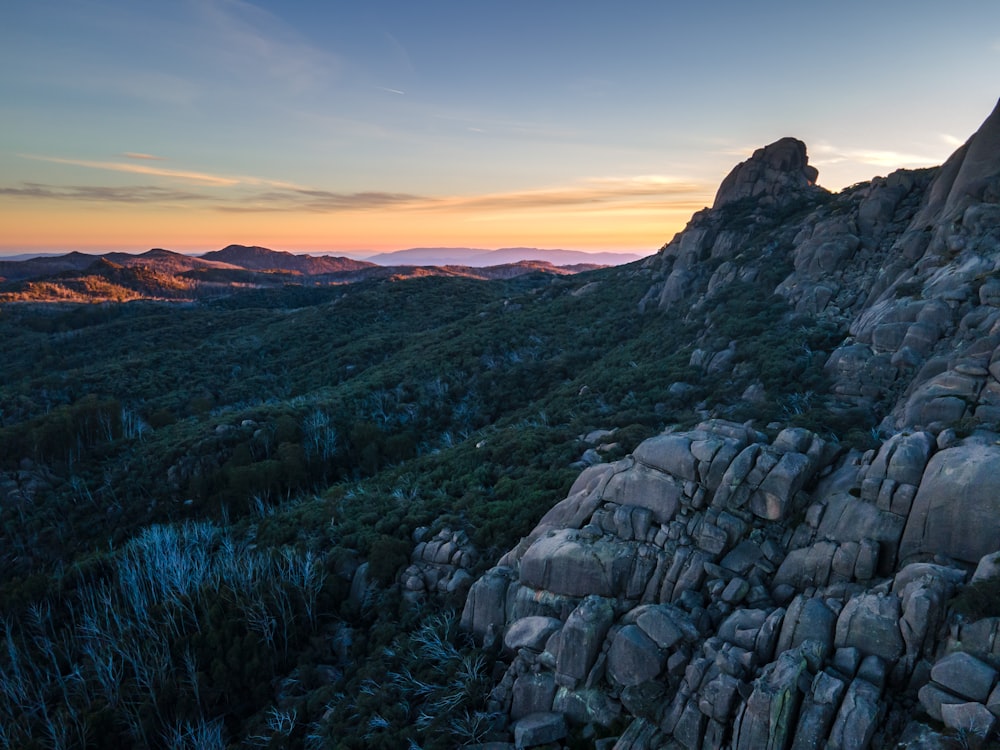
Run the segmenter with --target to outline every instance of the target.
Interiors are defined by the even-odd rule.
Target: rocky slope
[[[668,307],[689,320],[707,321],[691,361],[730,371],[737,398],[732,404],[698,404],[705,420],[691,429],[675,428],[644,442],[624,461],[590,466],[529,536],[472,585],[461,621],[480,643],[500,650],[503,672],[491,692],[491,709],[504,715],[508,740],[523,748],[584,736],[602,748],[830,748],[979,746],[993,735],[1000,712],[1000,618],[962,615],[948,602],[1000,573],[1000,201],[1000,105],[975,135],[938,170],[901,171],[831,196],[818,186],[803,143],[789,137],[759,150],[725,179],[714,202],[644,266],[656,279],[641,307]],[[739,423],[723,417],[768,397],[759,373],[740,356],[740,342],[713,338],[711,311],[746,285],[784,298],[794,311],[840,329],[844,339],[826,358],[827,388],[799,396],[835,415],[854,415],[860,424],[877,424],[875,448],[852,448],[832,434],[779,424]]]

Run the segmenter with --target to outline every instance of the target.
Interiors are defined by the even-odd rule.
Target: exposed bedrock
[[[506,712],[523,744],[536,720],[568,726],[613,725],[623,717],[642,723],[630,732],[646,737],[644,747],[769,747],[872,747],[902,694],[925,703],[931,716],[944,715],[940,706],[971,702],[1000,713],[1000,699],[989,702],[1000,660],[1000,625],[957,644],[950,639],[948,603],[982,557],[982,572],[999,566],[1000,513],[990,510],[1000,495],[988,468],[1000,465],[1000,447],[978,437],[941,449],[930,432],[898,433],[869,455],[844,452],[805,429],[784,429],[772,440],[742,425],[713,419],[689,431],[667,433],[643,442],[629,459],[585,470],[566,498],[546,516],[518,554],[511,554],[472,586],[461,623],[482,642],[500,643],[508,671],[491,694],[491,709]],[[978,708],[946,709],[953,723],[967,720],[990,724]],[[970,651],[956,667],[934,665],[946,652],[963,653]],[[959,505],[959,513],[947,513],[935,498]]]
[[[613,745],[617,750],[740,748],[842,748],[979,746],[997,733],[1000,710],[1000,618],[957,613],[955,594],[1000,589],[1000,179],[1000,107],[941,169],[896,172],[833,196],[818,188],[802,142],[786,138],[759,150],[724,180],[712,209],[700,212],[644,269],[655,279],[644,301],[695,319],[734,284],[785,275],[773,289],[797,311],[838,326],[845,338],[824,355],[830,388],[817,396],[832,413],[870,414],[875,450],[847,450],[838,436],[770,423],[767,433],[750,424],[706,418],[693,429],[672,428],[640,444],[627,459],[589,467],[529,535],[471,587],[461,622],[479,643],[497,645],[504,673],[490,693],[490,709],[507,715],[510,740],[526,747],[543,737],[589,736],[623,726]],[[692,346],[691,365],[705,376],[740,375],[739,342]],[[759,383],[736,387],[751,403],[767,397]],[[669,395],[684,396],[685,384],[677,383]]]

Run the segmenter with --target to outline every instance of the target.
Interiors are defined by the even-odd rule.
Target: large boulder
[[[996,471],[1000,463],[1000,445],[973,443],[942,450],[931,457],[918,490],[901,541],[899,555],[901,561],[918,556],[944,555],[969,564],[976,564],[984,555],[996,551],[1000,534],[1000,474]]]
[[[570,614],[563,628],[554,638],[558,639],[558,653],[556,657],[556,676],[559,684],[572,688],[580,681],[585,679],[596,660],[615,615],[613,607],[608,600],[595,596],[589,596]]]
[[[876,504],[862,501],[847,493],[838,493],[829,498],[817,532],[818,536],[839,542],[872,540],[879,543],[878,566],[880,574],[890,575],[896,560],[896,554],[906,522],[906,518],[891,511],[880,509]]]
[[[827,745],[828,750],[851,750],[868,747],[875,733],[882,711],[882,707],[879,701],[880,691],[876,686],[862,679],[855,679],[848,689],[831,730]]]
[[[895,577],[891,591],[900,597],[902,610],[899,626],[906,648],[907,667],[911,667],[918,659],[932,656],[935,646],[941,635],[941,625],[946,615],[947,603],[953,595],[956,588],[964,579],[965,575],[962,571],[952,568],[925,563],[915,563],[904,568]]]
[[[671,475],[638,462],[632,469],[614,475],[609,480],[603,494],[604,500],[646,509],[651,512],[653,520],[659,524],[669,522],[679,510],[683,494],[683,481],[675,478]]]
[[[777,644],[777,651],[780,653],[797,647],[809,639],[820,644],[824,653],[828,654],[832,652],[837,616],[820,598],[808,598],[800,594],[790,604],[784,618]]]
[[[664,434],[645,440],[636,447],[633,456],[640,462],[648,466],[670,474],[683,480],[696,481],[698,477],[696,472],[697,460],[691,451],[691,438],[684,434]]]
[[[604,491],[608,483],[613,476],[627,467],[625,461],[612,464],[600,464],[589,467],[580,474],[571,487],[566,498],[555,505],[545,514],[528,536],[502,558],[498,564],[505,566],[514,566],[532,543],[547,532],[567,528],[581,528],[601,503]]]
[[[987,664],[964,652],[955,652],[944,657],[935,664],[931,671],[931,680],[956,695],[971,701],[985,703],[997,681],[997,671]]]
[[[513,728],[516,748],[526,748],[555,742],[565,737],[567,733],[567,726],[564,718],[561,714],[549,712],[539,712],[525,716],[514,723]]]
[[[804,676],[808,676],[807,661],[798,648],[783,653],[763,670],[734,725],[732,746],[736,750],[780,750],[788,746],[795,732],[797,715],[802,699],[799,683]]]
[[[514,684],[510,714],[512,720],[516,721],[530,714],[549,712],[552,708],[556,690],[554,676],[550,673],[526,673],[517,678]]]
[[[826,747],[826,742],[846,688],[844,680],[826,672],[819,672],[813,679],[810,690],[801,709],[793,743],[792,750],[819,750]]]
[[[512,654],[523,648],[538,652],[543,649],[549,637],[562,627],[562,622],[556,618],[543,616],[528,616],[517,620],[511,624],[504,636],[504,645]]]
[[[835,644],[837,648],[854,647],[864,654],[877,656],[889,663],[893,663],[903,654],[905,645],[899,626],[901,607],[898,596],[873,593],[867,593],[854,597],[848,601],[839,615],[836,627]]]
[[[570,528],[548,533],[539,539],[525,552],[520,564],[520,581],[523,585],[561,595],[582,597],[591,594],[603,597],[614,597],[624,589],[635,558],[635,552],[631,545],[606,538],[591,539]]]
[[[607,662],[608,674],[616,684],[623,686],[637,685],[655,678],[663,668],[665,656],[655,642],[638,625],[627,625],[618,631],[611,642]]]
[[[507,613],[507,599],[508,589],[514,577],[513,571],[505,567],[496,567],[489,570],[473,584],[466,599],[461,619],[461,625],[463,629],[472,633],[480,642],[499,635],[505,625]]]

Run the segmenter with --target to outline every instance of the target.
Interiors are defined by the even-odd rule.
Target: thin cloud
[[[324,213],[381,208],[418,202],[425,203],[434,199],[402,193],[374,192],[342,193],[320,190],[291,189],[269,191],[229,197],[195,192],[173,190],[156,186],[138,185],[119,187],[93,186],[56,186],[33,182],[22,183],[17,187],[0,187],[0,196],[46,200],[141,204],[199,203],[220,211],[247,213],[272,212],[307,212]]]
[[[933,166],[940,163],[940,156],[929,156],[888,150],[848,148],[844,149],[835,147],[827,144],[821,144],[814,149],[814,153],[818,158],[811,160],[817,167],[849,162],[859,163],[886,168],[896,168]]]
[[[716,150],[716,153],[722,154],[728,156],[732,156],[740,158],[742,160],[748,158],[757,150],[761,148],[760,144],[753,146],[734,146],[721,148]]]
[[[397,37],[385,30],[383,34],[392,57],[402,71],[411,76],[416,74],[416,69],[408,52],[404,45],[399,41]]]
[[[22,183],[20,187],[0,187],[0,196],[48,200],[143,204],[158,204],[200,202],[207,200],[207,196],[196,193],[172,190],[155,186],[106,187],[102,186],[54,186],[37,183]]]
[[[218,186],[230,186],[240,184],[240,179],[201,172],[185,170],[179,170],[134,163],[84,160],[26,154],[18,154],[23,158],[54,163],[104,170],[137,174],[167,177]]]
[[[292,90],[299,92],[317,88],[336,75],[343,65],[338,58],[316,47],[276,15],[244,0],[205,0],[195,5],[202,27],[211,37],[214,53],[226,61],[231,69],[244,74],[251,71],[254,76],[262,75],[281,81]]]
[[[852,162],[880,167],[895,168],[933,166],[940,163],[940,156],[931,156],[887,150],[837,147],[827,143],[818,143],[807,148],[810,164],[820,167]],[[733,155],[746,160],[760,147],[755,147],[726,149],[719,152],[729,155]],[[951,136],[941,136],[946,139]]]
[[[401,90],[382,86],[375,87],[380,90],[385,92],[390,93],[397,95],[405,95],[405,92]]]
[[[650,176],[595,178],[574,185],[466,196],[437,196],[385,191],[342,192],[296,186],[288,183],[266,184],[270,190],[251,190],[247,181],[234,191],[228,182],[220,186],[227,188],[223,193],[213,189],[221,183],[209,182],[203,192],[183,191],[148,185],[121,187],[89,186],[56,186],[37,183],[22,183],[19,187],[0,187],[0,196],[48,200],[143,204],[198,204],[221,212],[234,213],[334,213],[388,209],[410,211],[452,211],[465,214],[557,210],[565,212],[601,210],[618,212],[627,211],[673,210],[681,207],[697,209],[707,204],[712,191],[702,184],[668,177]]]
[[[965,141],[964,140],[949,134],[942,133],[940,136],[941,140],[949,146],[953,148],[958,148],[964,145]]]
[[[573,130],[565,127],[529,121],[484,118],[480,116],[461,113],[450,114],[437,112],[431,116],[435,119],[443,122],[458,124],[465,129],[474,128],[482,132],[487,132],[498,135],[539,138],[545,140],[558,140],[562,141],[578,138],[580,134],[578,130]]]
[[[150,154],[138,152],[124,152],[120,155],[126,158],[140,160],[149,160],[162,161],[166,158]]]
[[[247,175],[222,175],[199,171],[166,168],[140,163],[86,160],[27,154],[18,154],[22,158],[102,170],[165,177],[216,187],[232,187],[241,185],[289,190],[304,190],[304,187],[291,182]],[[164,160],[163,158],[150,155],[133,154],[129,157],[139,161]]]
[[[696,203],[710,192],[705,185],[657,176],[639,176],[627,178],[595,178],[573,186],[528,190],[444,199],[428,208],[503,209],[517,208],[524,209],[539,209],[576,206],[592,208],[596,205],[632,201],[639,198],[658,196],[671,199],[670,203],[685,197]]]
[[[307,189],[292,189],[290,190],[276,190],[252,195],[240,200],[216,203],[214,208],[220,211],[238,213],[287,212],[333,213],[345,211],[362,211],[382,208],[411,206],[415,204],[423,204],[434,199],[410,194],[372,191],[352,193]]]

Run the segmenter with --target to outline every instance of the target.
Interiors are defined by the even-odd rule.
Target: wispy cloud
[[[241,179],[196,171],[173,169],[138,163],[87,160],[28,154],[18,154],[23,158],[59,164],[111,171],[166,177],[210,185],[225,186],[232,186],[240,183]]]
[[[0,187],[0,196],[44,200],[142,204],[201,204],[215,210],[246,213],[289,212],[328,213],[342,211],[363,210],[413,204],[425,205],[435,199],[403,193],[375,192],[359,192],[353,193],[290,188],[233,195],[177,190],[151,185],[138,185],[113,187],[80,185],[76,186],[58,186],[32,182],[25,182],[15,187]]]
[[[210,36],[213,52],[236,72],[280,80],[294,91],[302,91],[314,88],[339,74],[343,64],[338,57],[313,45],[309,41],[274,14],[245,0],[200,0],[192,5],[202,28]]]
[[[160,187],[144,185],[121,187],[91,186],[55,186],[28,182],[21,183],[19,187],[0,187],[0,196],[48,200],[139,204],[170,204],[200,202],[207,201],[209,197],[198,193],[172,190]]]
[[[123,152],[121,156],[126,158],[140,160],[151,160],[162,161],[166,158],[150,154],[138,152]]]
[[[965,141],[962,139],[952,135],[941,133],[940,136],[941,140],[949,146],[956,149],[964,145]]]
[[[466,129],[472,129],[479,132],[501,135],[563,141],[580,138],[580,132],[562,124],[557,125],[548,123],[522,120],[515,120],[483,117],[479,114],[471,114],[459,112],[451,113],[436,112],[431,116],[436,120],[459,125]]]
[[[298,189],[286,189],[254,194],[241,199],[224,202],[216,202],[214,207],[220,211],[245,213],[286,212],[334,213],[344,211],[359,211],[383,208],[422,205],[435,199],[410,194],[372,191],[351,193],[320,190]]]
[[[911,168],[938,165],[941,160],[940,155],[926,155],[889,150],[843,147],[839,147],[829,143],[819,142],[808,147],[809,162],[816,167],[821,167],[847,163],[863,164],[883,168]],[[738,147],[723,149],[720,153],[736,156],[741,159],[748,159],[759,146],[752,147]],[[953,145],[951,136],[941,135],[942,139]],[[962,142],[954,138],[959,146]]]
[[[195,170],[169,168],[143,163],[150,161],[165,161],[163,157],[145,154],[126,152],[122,155],[139,163],[115,161],[89,160],[31,154],[18,154],[21,158],[100,170],[164,177],[192,183],[218,187],[248,186],[253,187],[267,187],[285,190],[305,190],[309,189],[291,182],[250,175],[224,175]]]
[[[542,209],[554,207],[589,207],[640,198],[659,197],[672,200],[688,197],[696,201],[709,193],[707,186],[697,183],[659,176],[594,178],[574,185],[471,196],[464,196],[442,199],[427,208],[504,209]]]
[[[848,162],[858,163],[886,168],[899,168],[933,166],[940,163],[940,155],[931,156],[888,150],[852,148],[839,148],[829,144],[820,144],[812,150],[816,158],[810,161],[817,166],[824,166]]]
[[[410,211],[450,211],[463,214],[557,210],[570,212],[585,210],[643,211],[684,208],[699,209],[711,199],[711,191],[708,185],[662,176],[646,176],[594,178],[570,185],[475,195],[438,196],[386,191],[368,191],[350,192],[308,188],[286,183],[240,181],[236,188],[229,182],[204,181],[200,191],[177,190],[151,185],[119,187],[91,186],[58,186],[25,182],[16,187],[0,187],[0,196],[25,199],[142,204],[197,204],[213,210],[232,213],[333,213],[387,209]],[[156,175],[160,171],[124,170]],[[254,190],[261,185],[267,190]]]

